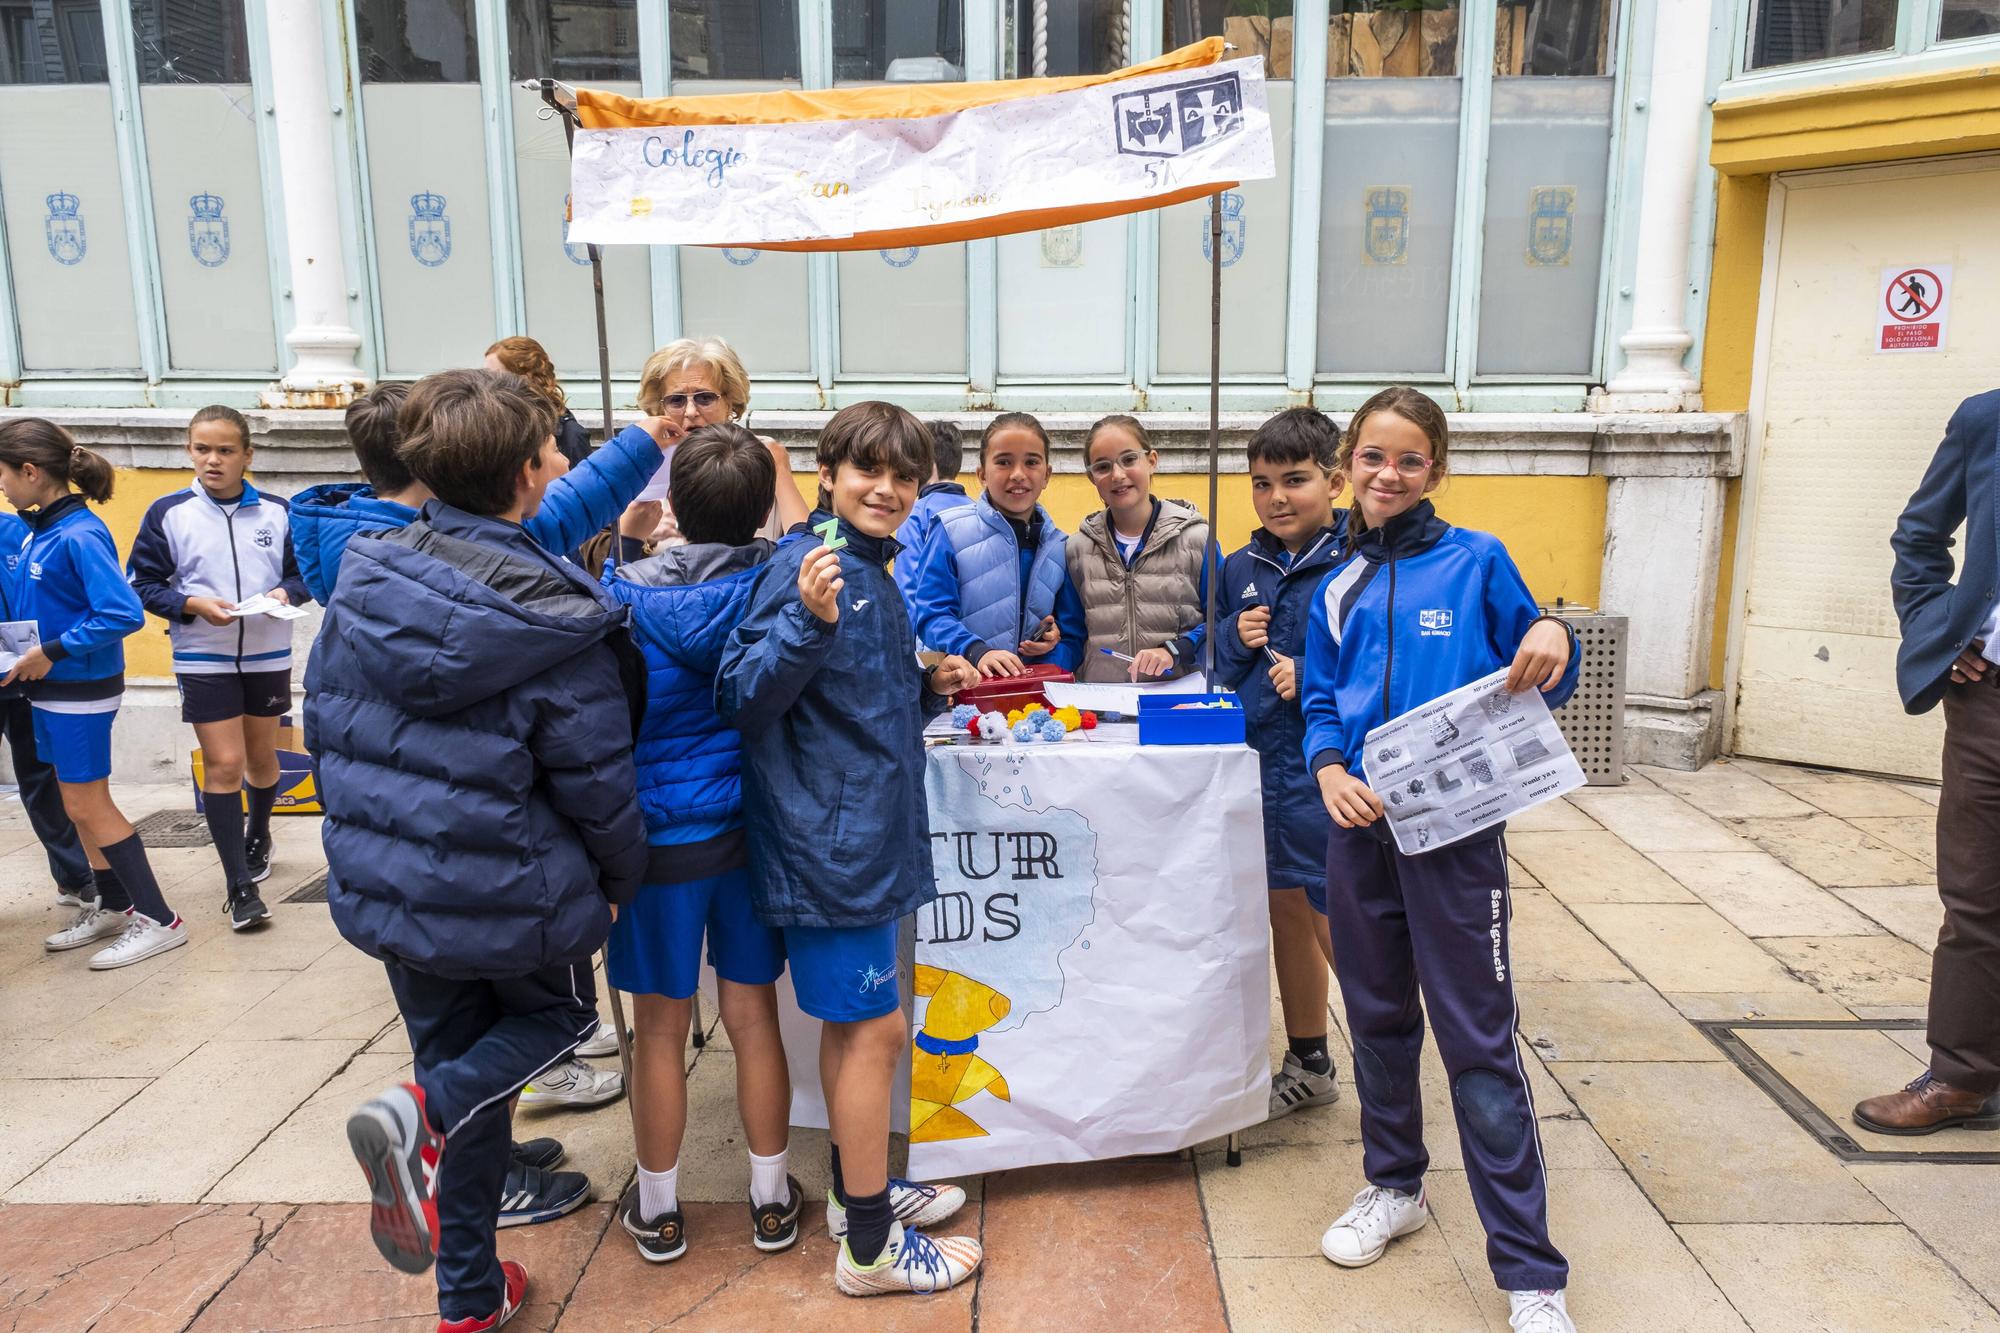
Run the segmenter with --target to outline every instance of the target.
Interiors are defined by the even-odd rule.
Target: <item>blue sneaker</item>
[[[553,1220],[574,1211],[591,1197],[591,1186],[586,1176],[579,1172],[550,1172],[538,1167],[522,1165],[517,1162],[508,1168],[496,1225],[501,1228],[531,1225]]]

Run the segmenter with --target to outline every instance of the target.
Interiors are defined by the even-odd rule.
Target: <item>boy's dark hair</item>
[[[669,482],[669,497],[678,527],[689,542],[741,546],[750,542],[772,508],[777,477],[772,455],[757,436],[734,421],[701,426],[675,447]]]
[[[412,387],[396,419],[401,438],[396,455],[412,476],[447,504],[483,517],[503,513],[515,504],[517,479],[522,468],[537,457],[554,430],[557,418],[552,406],[525,379],[511,373],[480,370],[450,370],[425,377]]]
[[[408,382],[386,381],[377,384],[351,402],[345,413],[344,424],[351,446],[370,485],[379,493],[396,493],[410,488],[414,479],[396,454],[399,439],[397,416],[412,387]]]
[[[960,428],[951,421],[939,419],[928,423],[932,444],[932,454],[937,479],[941,482],[954,480],[962,469],[963,438]]]
[[[242,447],[247,452],[253,451],[254,447],[248,422],[241,412],[227,405],[213,404],[199,409],[190,420],[188,430],[191,439],[193,427],[207,422],[220,421],[229,423],[238,433]]]
[[[1301,406],[1287,409],[1268,419],[1255,432],[1248,444],[1248,459],[1251,464],[1312,462],[1326,472],[1334,471],[1341,433],[1326,415],[1314,408]]]
[[[902,479],[923,483],[933,463],[931,434],[919,419],[905,409],[883,401],[873,400],[853,404],[835,413],[818,434],[816,464],[834,473],[842,462],[865,468],[886,468]]]
[[[1007,428],[1024,428],[1035,434],[1040,440],[1046,455],[1050,448],[1050,438],[1039,420],[1031,414],[1023,412],[1005,412],[996,416],[983,430],[980,439],[980,463],[983,468],[986,459],[987,447],[994,435]]]

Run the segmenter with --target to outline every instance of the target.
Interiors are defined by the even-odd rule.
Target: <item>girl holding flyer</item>
[[[1327,852],[1328,921],[1352,1038],[1363,1129],[1365,1186],[1321,1239],[1324,1256],[1343,1267],[1363,1267],[1428,1220],[1418,1064],[1426,1010],[1451,1084],[1453,1111],[1496,1285],[1511,1294],[1511,1328],[1526,1333],[1575,1333],[1563,1300],[1569,1266],[1548,1236],[1545,1171],[1531,1094],[1515,1042],[1517,1018],[1509,950],[1511,919],[1503,828],[1415,856],[1401,854],[1386,832],[1383,801],[1365,780],[1365,737],[1379,724],[1504,667],[1509,690],[1541,689],[1557,707],[1575,690],[1579,659],[1567,625],[1541,613],[1499,539],[1445,523],[1427,498],[1447,473],[1448,426],[1442,409],[1416,390],[1390,387],[1355,412],[1336,460],[1354,493],[1344,560],[1320,587],[1309,617],[1302,688],[1306,757],[1334,825]]]

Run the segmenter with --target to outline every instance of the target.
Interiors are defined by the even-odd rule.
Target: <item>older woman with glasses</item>
[[[703,426],[745,419],[751,383],[735,350],[722,338],[683,338],[658,349],[642,367],[638,398],[641,409],[647,416],[663,416],[689,433]],[[810,510],[792,477],[791,463],[783,447],[771,439],[760,437],[777,465],[772,510],[760,535],[775,539],[808,518]]]

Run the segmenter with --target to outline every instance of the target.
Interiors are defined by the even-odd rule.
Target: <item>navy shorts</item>
[[[178,674],[176,678],[182,700],[182,720],[190,724],[219,722],[245,716],[264,718],[282,717],[291,706],[291,674],[289,669],[246,673]]]
[[[38,757],[55,769],[58,782],[78,784],[107,779],[111,773],[111,736],[116,710],[82,713],[58,712],[34,706],[31,714]]]
[[[708,960],[720,978],[747,986],[774,983],[785,967],[785,947],[782,933],[755,920],[748,870],[738,869],[705,878],[671,884],[647,884],[619,913],[609,935],[607,973],[611,986],[626,992],[684,999],[693,995],[698,985],[704,937]]]
[[[843,928],[784,926],[783,933],[796,1000],[802,1012],[827,1022],[860,1022],[890,1013],[901,1005],[896,970],[898,922],[892,921],[877,925]]]

